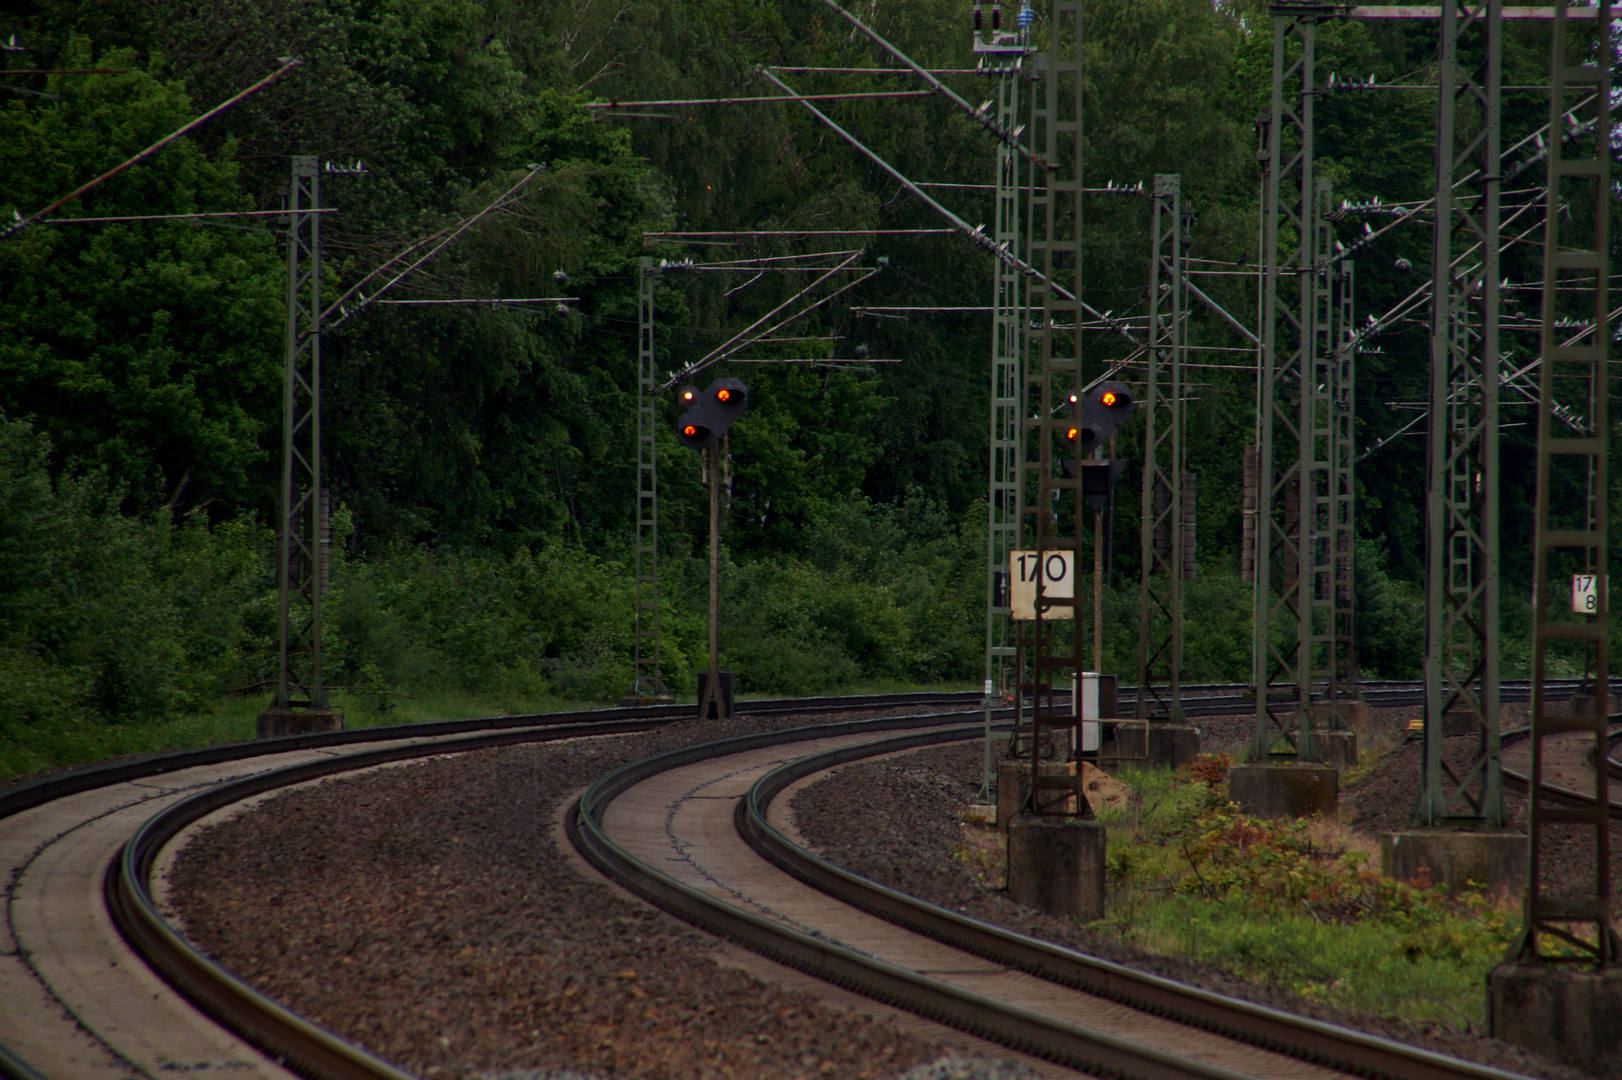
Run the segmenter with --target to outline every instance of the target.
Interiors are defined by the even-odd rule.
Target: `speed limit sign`
[[[1598,599],[1597,576],[1593,574],[1574,574],[1572,578],[1572,612],[1580,614],[1592,615],[1597,613]]]
[[[1016,620],[1066,620],[1074,618],[1074,605],[1051,605],[1044,602],[1039,617],[1036,608],[1037,579],[1040,574],[1044,600],[1053,599],[1073,600],[1074,596],[1074,550],[1040,552],[1032,551],[1010,551],[1010,616]]]

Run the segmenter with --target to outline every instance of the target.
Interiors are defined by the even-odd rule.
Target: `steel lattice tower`
[[[1024,388],[1025,443],[1020,475],[1020,486],[1035,495],[1035,502],[1020,509],[1032,519],[1030,532],[1036,552],[1080,551],[1083,528],[1081,440],[1066,443],[1065,432],[1070,423],[1069,395],[1082,387],[1082,64],[1080,0],[1053,0],[1049,51],[1036,59],[1029,134],[1045,168],[1032,168],[1027,213],[1030,261],[1039,274],[1029,282],[1029,308],[1041,319],[1031,332],[1027,361],[1032,370]],[[1054,678],[1083,670],[1078,621],[1037,618],[1023,625],[1017,638],[1024,666],[1017,700],[1022,707],[1027,690],[1031,695],[1029,766],[1030,811],[1039,815],[1091,816],[1078,768],[1074,774],[1045,775],[1037,765],[1058,731],[1074,726],[1067,686],[1062,705]],[[1077,612],[1075,599],[1045,598],[1045,573],[1039,568],[1035,584],[1038,615],[1045,605]]]
[[[272,709],[327,709],[328,701],[323,681],[322,602],[327,567],[328,505],[322,482],[321,439],[321,191],[319,162],[312,156],[295,156],[283,208],[288,231],[284,382],[283,460],[278,498],[279,674]]]
[[[1182,582],[1185,572],[1183,443],[1183,375],[1186,304],[1183,205],[1178,174],[1160,174],[1154,180],[1151,241],[1152,249],[1149,301],[1149,343],[1142,410],[1145,421],[1141,517],[1141,570],[1137,718],[1180,721],[1184,718],[1180,696],[1183,643]]]
[[[1021,218],[1022,157],[1014,147],[999,141],[996,170],[995,243],[1013,258],[995,261],[990,416],[990,464],[988,502],[985,685],[985,744],[983,797],[990,798],[994,783],[990,728],[993,710],[1000,706],[1000,695],[1012,673],[1015,685],[1020,681],[1015,665],[1017,651],[1009,605],[1009,553],[1019,548],[1022,500],[1020,466],[1023,456],[1023,428],[1019,418],[1023,392],[1022,350],[1026,277],[1018,268],[1025,222]],[[1019,119],[1019,70],[1000,75],[997,103],[1000,130],[1014,131]]]
[[[1566,0],[1559,0],[1553,30],[1545,228],[1536,507],[1529,868],[1525,928],[1516,953],[1524,960],[1593,962],[1602,967],[1622,961],[1622,943],[1610,925],[1609,790],[1607,769],[1597,766],[1608,756],[1608,562],[1609,226],[1613,197],[1610,180],[1612,143],[1610,63],[1616,48],[1610,0],[1601,0],[1594,24],[1599,63],[1572,63]],[[1577,808],[1559,800],[1543,783],[1547,739],[1574,733],[1593,739],[1593,802]],[[1578,895],[1550,896],[1541,877],[1544,848],[1563,829],[1591,836],[1596,868],[1589,887]],[[1545,682],[1551,643],[1581,642],[1591,666],[1592,694],[1573,702],[1571,714],[1557,716],[1546,696]],[[1595,576],[1592,613],[1564,614],[1561,574],[1574,571]],[[1567,403],[1586,406],[1586,420],[1575,437],[1557,437],[1557,388]],[[1578,124],[1569,94],[1591,95],[1592,120]],[[1544,953],[1545,938],[1562,945],[1562,955]],[[1563,341],[1560,335],[1570,326],[1578,332]]]
[[[1416,824],[1502,828],[1507,822],[1500,771],[1499,604],[1499,366],[1500,140],[1502,0],[1485,0],[1472,8],[1458,0],[1444,0],[1441,9],[1429,404],[1428,545],[1423,788],[1416,811]],[[1443,760],[1443,741],[1451,714],[1479,741],[1469,766],[1457,773]],[[1480,128],[1458,123],[1465,110],[1480,113]],[[1455,195],[1463,179],[1473,176],[1474,196]],[[1460,57],[1461,44],[1469,44],[1477,57],[1472,64]]]
[[[634,698],[659,696],[668,693],[662,679],[657,555],[658,541],[658,509],[655,344],[655,289],[660,275],[651,257],[640,258],[638,282],[639,307],[637,429],[637,494],[635,563],[634,662],[634,683],[630,694]]]
[[[1312,354],[1318,339],[1318,277],[1314,265],[1317,206],[1313,169],[1314,46],[1319,13],[1275,13],[1271,108],[1266,132],[1264,210],[1263,348],[1258,410],[1254,577],[1253,672],[1257,701],[1257,728],[1251,756],[1265,760],[1281,742],[1280,756],[1315,761],[1320,755],[1312,741],[1310,661],[1302,663],[1310,644],[1308,633],[1298,633],[1295,648],[1275,646],[1270,635],[1271,624],[1281,619],[1300,631],[1309,629],[1311,611],[1302,594],[1301,565],[1312,561],[1302,547],[1308,532],[1300,527],[1304,488],[1301,458],[1312,453],[1311,424],[1302,422],[1315,401],[1305,388],[1314,369]],[[1271,688],[1277,683],[1290,687],[1295,712],[1282,717],[1272,715]],[[1287,54],[1292,41],[1298,50],[1294,59]],[[1277,596],[1273,590],[1275,570],[1279,571]]]

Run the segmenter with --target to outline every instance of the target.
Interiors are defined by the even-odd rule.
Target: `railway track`
[[[234,1077],[289,1077],[288,1061],[316,1076],[402,1076],[385,1063],[353,1060],[356,1049],[262,999],[180,939],[155,909],[148,878],[163,839],[214,807],[322,776],[425,756],[517,743],[639,733],[692,715],[693,705],[450,721],[317,734],[205,748],[81,769],[0,790],[0,869],[5,875],[0,945],[0,1075],[8,1080],[64,1080],[87,1075],[154,1078],[182,1072],[228,1071]],[[741,706],[756,716],[927,707],[963,702],[967,694],[917,694],[747,702]],[[337,1071],[309,1072],[297,1049],[313,1041]]]
[[[163,920],[151,895],[150,874],[163,845],[192,822],[238,800],[323,776],[431,755],[516,743],[642,732],[691,715],[691,705],[414,724],[294,737],[187,751],[80,770],[0,790],[0,860],[7,874],[0,958],[0,1076],[30,1080],[85,1075],[156,1077],[174,1072],[225,1069],[237,1076],[268,1076],[399,1077],[403,1074],[263,998],[192,948]],[[867,709],[954,709],[959,719],[979,718],[981,698],[976,692],[745,702],[739,708],[753,715],[825,714]],[[1189,686],[1191,715],[1247,712],[1255,707],[1235,686]],[[1415,684],[1370,684],[1371,703],[1417,695]],[[857,742],[870,741],[876,725],[940,725],[935,718],[869,723]],[[956,738],[973,738],[980,726],[959,723]],[[1438,1075],[1506,1076],[1482,1070]],[[1133,696],[1122,694],[1123,714]]]
[[[1504,1079],[1512,1074],[1192,988],[1014,934],[887,889],[826,863],[788,838],[784,794],[791,786],[847,761],[978,736],[973,724],[935,727],[881,738],[832,726],[748,737],[673,751],[619,768],[590,787],[568,819],[571,841],[603,872],[667,911],[773,959],[868,996],[1087,1073],[1187,1080],[1365,1076],[1419,1080]]]

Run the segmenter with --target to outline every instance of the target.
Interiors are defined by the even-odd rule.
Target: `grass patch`
[[[1178,771],[1124,767],[1117,775],[1138,797],[1101,810],[1097,819],[1109,829],[1106,870],[1108,917],[1089,928],[1148,952],[1203,962],[1249,981],[1278,987],[1361,1015],[1445,1024],[1460,1030],[1480,1030],[1485,1022],[1485,979],[1520,929],[1519,907],[1474,893],[1454,899],[1425,881],[1397,882],[1377,873],[1378,844],[1332,819],[1274,822],[1245,817],[1227,800],[1225,756],[1201,758]],[[971,806],[962,814],[962,842],[950,855],[991,888],[1005,887],[1006,840],[980,809]]]
[[[1377,873],[1377,845],[1334,820],[1264,821],[1242,815],[1226,798],[1225,761],[1205,757],[1180,771],[1124,769],[1121,777],[1141,794],[1136,806],[1100,817],[1110,828],[1107,870],[1110,915],[1093,928],[1145,950],[1209,963],[1247,980],[1279,987],[1365,1015],[1442,1023],[1461,1029],[1479,1029],[1485,1022],[1485,978],[1519,930],[1519,908],[1471,893],[1454,899],[1425,881],[1397,882]]]

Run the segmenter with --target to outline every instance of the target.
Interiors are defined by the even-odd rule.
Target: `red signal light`
[[[680,397],[684,403],[689,403],[693,401],[696,396],[696,391],[691,388],[686,388],[681,392]]]

